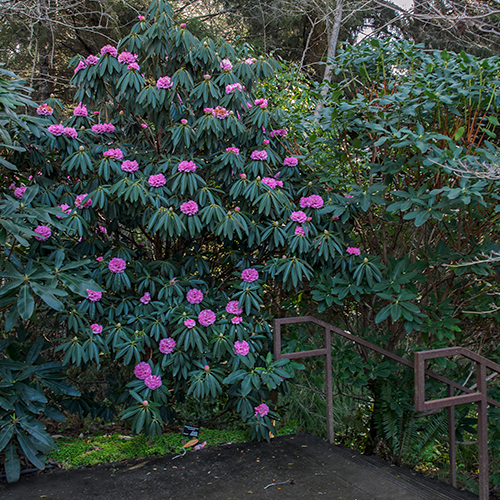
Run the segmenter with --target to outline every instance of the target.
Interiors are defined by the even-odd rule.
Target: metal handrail
[[[472,402],[478,402],[479,486],[480,500],[489,500],[488,446],[487,427],[487,404],[500,407],[500,402],[487,397],[487,389],[486,368],[500,373],[500,365],[463,347],[458,347],[416,352],[414,363],[363,339],[316,318],[311,315],[302,317],[280,318],[274,320],[274,355],[276,360],[283,359],[298,359],[312,356],[325,355],[325,376],[327,411],[327,429],[329,442],[334,445],[333,394],[332,367],[331,362],[331,331],[387,357],[414,370],[415,376],[415,410],[420,411],[447,407],[449,414],[449,430],[450,482],[456,488],[456,460],[455,415],[454,409],[456,405]],[[281,325],[294,324],[307,322],[312,323],[324,328],[324,347],[320,349],[290,353],[281,353]],[[425,368],[426,360],[457,355],[464,356],[476,363],[476,382],[477,392],[471,389]],[[425,401],[425,376],[429,376],[448,385],[448,397],[437,400]],[[455,389],[461,391],[466,394],[454,396]]]

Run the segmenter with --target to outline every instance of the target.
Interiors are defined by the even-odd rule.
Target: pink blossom
[[[93,334],[101,334],[103,330],[103,329],[102,325],[96,324],[92,324],[91,327]]]
[[[256,59],[254,58],[247,58],[244,62],[245,64],[250,65],[254,64],[256,61]]]
[[[262,183],[267,185],[269,188],[274,189],[275,189],[277,184],[275,179],[269,177],[265,177],[261,179],[261,181]]]
[[[87,107],[80,102],[78,106],[74,109],[73,114],[75,116],[81,116],[86,117],[88,114]]]
[[[220,68],[224,71],[230,71],[233,67],[233,66],[229,59],[226,58],[222,60],[220,64]]]
[[[239,206],[238,206],[233,209],[237,212],[239,212],[241,210]]]
[[[226,152],[228,152],[232,153],[239,156],[240,152],[239,148],[233,147],[227,147],[226,150]]]
[[[35,239],[39,241],[45,241],[49,239],[52,233],[51,232],[50,228],[48,226],[38,225],[34,230],[34,232],[38,234],[40,236],[35,236]]]
[[[212,310],[208,309],[201,311],[198,316],[198,322],[203,326],[209,326],[214,323],[216,319],[216,315],[215,314]]]
[[[105,259],[104,258],[103,256],[100,256],[96,258],[96,261],[101,262]]]
[[[49,116],[53,114],[53,109],[45,103],[45,104],[40,105],[37,109],[37,114],[43,116]]]
[[[149,292],[145,292],[143,296],[139,299],[142,304],[147,305],[151,300],[151,296]]]
[[[161,376],[151,375],[144,379],[145,386],[152,390],[156,390],[158,388],[162,385]]]
[[[173,85],[171,78],[169,76],[165,76],[160,78],[159,78],[156,84],[157,88],[160,89],[170,89]]]
[[[193,319],[188,319],[184,321],[184,324],[186,328],[190,329],[196,326],[196,321]]]
[[[247,175],[243,173],[241,174],[239,174],[241,179],[246,179],[247,177]]]
[[[176,347],[176,342],[173,338],[169,337],[161,340],[159,344],[159,349],[161,353],[165,354],[169,354],[173,352],[175,347]]]
[[[261,107],[262,109],[266,109],[268,105],[268,103],[267,99],[263,98],[259,98],[254,101],[254,105]]]
[[[209,370],[210,372],[210,369],[209,365],[205,365],[204,368],[204,370],[208,372]]]
[[[221,120],[226,118],[231,115],[230,114],[229,111],[225,108],[221,106],[218,106],[212,110],[212,115],[217,118]]]
[[[348,198],[353,198],[353,195],[348,194],[343,196],[345,197],[343,198],[350,199]]]
[[[91,55],[88,56],[85,61],[87,65],[91,66],[96,65],[99,61],[99,57],[91,54]]]
[[[232,324],[236,324],[234,325],[240,324],[243,320],[244,319],[240,316],[234,316],[231,320]]]
[[[291,220],[293,221],[301,224],[307,221],[307,215],[302,211],[291,212]]]
[[[119,160],[122,160],[124,156],[122,150],[118,148],[114,148],[116,149],[110,149],[104,152],[103,156],[107,158]]]
[[[300,236],[305,236],[305,231],[302,225],[297,225],[295,229],[295,233],[293,234]]]
[[[361,251],[359,248],[355,247],[348,247],[346,251],[347,251],[348,254],[353,255],[359,256],[361,252]]]
[[[48,127],[48,131],[52,134],[56,136],[60,136],[63,134],[64,130],[64,126],[61,124],[57,124],[55,125],[51,125]]]
[[[143,21],[145,20],[145,16],[143,15],[138,15],[138,20]]]
[[[185,172],[195,172],[197,169],[197,165],[192,161],[181,161],[178,166],[178,171]]]
[[[188,123],[187,119],[181,119],[181,124],[183,125],[187,125]]]
[[[78,134],[75,128],[71,127],[64,127],[63,132],[64,135],[73,139],[77,139],[78,138]]]
[[[283,181],[277,180],[276,181],[276,186],[279,187],[283,188],[283,185],[284,187]]]
[[[137,62],[133,62],[133,63],[128,64],[127,69],[130,70],[139,71],[140,69],[140,67],[138,63]]]
[[[74,70],[74,72],[75,74],[82,69],[86,68],[87,66],[84,61],[80,60],[78,63],[78,64]]]
[[[11,190],[15,190],[16,188],[16,187],[15,183],[12,182],[9,186],[9,188],[7,189]]]
[[[255,412],[255,417],[259,416],[262,418],[268,415],[269,411],[269,407],[264,403],[263,403],[254,408]]]
[[[70,206],[66,204],[63,204],[58,207],[61,208],[62,212],[63,212],[66,214],[71,214],[72,210]],[[62,216],[57,215],[55,216],[59,219],[65,218]]]
[[[189,216],[194,215],[198,212],[199,208],[197,203],[192,200],[181,204],[180,207],[181,212]]]
[[[234,346],[235,353],[244,356],[248,355],[249,351],[249,344],[245,341],[235,341]]]
[[[118,274],[120,274],[124,272],[126,268],[126,263],[124,259],[118,258],[112,258],[108,265],[108,269],[112,272]]]
[[[148,183],[153,187],[160,187],[165,185],[166,183],[166,179],[164,175],[162,174],[157,174],[155,175],[151,175],[148,179]]]
[[[190,289],[187,293],[186,297],[187,301],[191,304],[198,304],[202,302],[203,300],[203,294],[200,290],[196,289]]]
[[[212,115],[213,117],[213,113],[214,109],[212,108],[206,107],[208,108],[204,108],[204,110],[203,110],[206,115]]]
[[[286,166],[297,166],[298,164],[298,159],[294,157],[286,157],[284,160],[283,165]]]
[[[118,62],[120,63],[129,64],[134,63],[138,60],[138,55],[136,54],[132,54],[129,52],[123,52],[119,54],[118,58]]]
[[[181,23],[180,26],[181,29],[184,29],[186,27],[186,23]]]
[[[137,161],[133,160],[127,160],[123,162],[121,166],[121,170],[125,172],[132,173],[137,171],[139,167]]]
[[[267,160],[268,156],[267,152],[264,150],[256,150],[251,153],[251,159],[254,160]]]
[[[102,47],[100,52],[103,56],[107,54],[108,54],[113,57],[117,57],[118,53],[116,48],[113,46],[108,44]]]
[[[318,209],[323,207],[324,203],[323,198],[319,195],[311,195],[309,198],[309,206],[314,209]]]
[[[226,94],[230,94],[235,92],[238,91],[242,92],[243,90],[243,86],[240,84],[242,83],[235,83],[227,85],[225,90]]]
[[[91,289],[86,289],[88,296],[89,297],[87,297],[90,302],[98,302],[102,297],[102,292],[90,290]]]
[[[151,368],[149,364],[145,362],[140,362],[135,366],[134,371],[135,376],[139,379],[143,380],[147,378],[147,377],[151,375]]]
[[[142,403],[143,406],[146,407],[149,405],[148,401],[146,400],[145,399]]]
[[[90,198],[82,205],[83,202],[88,195],[88,193],[83,193],[85,194],[78,195],[76,198],[75,202],[75,206],[80,209],[85,208],[89,208],[92,204],[92,199]]]
[[[209,74],[204,74],[203,76],[204,80],[208,80],[211,79],[211,75]]]
[[[100,124],[96,124],[92,126],[92,132],[99,134],[106,133],[113,133],[115,130],[115,126],[111,123],[104,123]]]
[[[258,271],[253,268],[248,268],[242,271],[241,277],[245,282],[250,283],[254,282],[255,281],[259,278],[259,274]]]
[[[270,141],[266,139],[264,140],[263,141],[263,145],[265,146],[269,145]]]
[[[14,195],[17,199],[21,199],[23,196],[27,188],[26,186],[22,186],[17,188],[14,190]]]
[[[237,300],[233,300],[228,303],[225,308],[226,312],[230,314],[241,315],[243,311],[243,308],[239,308],[239,303]]]
[[[283,129],[277,129],[270,132],[270,136],[271,138],[278,137],[286,137],[288,133],[287,130]]]

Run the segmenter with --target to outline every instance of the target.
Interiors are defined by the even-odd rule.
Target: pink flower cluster
[[[152,390],[155,390],[159,388],[162,384],[161,377],[159,376],[154,375],[150,375],[144,379],[145,386]]]
[[[302,225],[297,225],[295,229],[295,230],[294,234],[300,236],[305,236],[305,231]]]
[[[92,132],[93,132],[97,134],[109,133],[113,133],[115,130],[115,126],[111,123],[103,123],[101,124],[96,124],[92,126]]]
[[[147,305],[151,300],[151,296],[149,292],[145,292],[143,296],[139,299],[142,304]]]
[[[176,347],[176,342],[173,338],[169,337],[161,340],[159,344],[159,349],[161,353],[165,354],[169,354],[173,352],[175,347]]]
[[[91,289],[86,289],[88,296],[89,297],[87,297],[90,302],[98,302],[102,297],[102,292],[90,290]]]
[[[210,309],[206,309],[201,311],[198,316],[198,322],[203,326],[209,326],[213,324],[216,320],[216,316],[214,312]]]
[[[192,161],[181,161],[178,166],[178,171],[185,172],[195,172],[197,169],[197,165]]]
[[[233,67],[233,66],[229,59],[226,58],[222,60],[220,64],[220,68],[224,71],[230,71]]]
[[[240,316],[234,316],[231,320],[232,324],[236,324],[234,325],[240,324],[243,320],[244,319]]]
[[[139,71],[140,69],[140,67],[138,63],[134,62],[129,64],[128,64],[127,68],[128,70],[132,70]]]
[[[298,165],[298,159],[294,157],[286,157],[284,160],[283,165],[285,166],[289,166],[293,167]]]
[[[108,268],[111,272],[116,274],[120,274],[124,272],[126,268],[126,263],[124,259],[118,258],[112,258],[108,265]]]
[[[256,59],[254,58],[247,58],[244,62],[245,64],[250,65],[254,64],[256,61]]]
[[[53,109],[45,103],[45,104],[40,105],[37,109],[37,114],[43,116],[49,116],[53,114]]]
[[[135,376],[139,379],[144,380],[148,377],[151,376],[151,368],[149,364],[145,362],[140,362],[135,366],[134,371]]]
[[[187,301],[191,304],[198,304],[202,302],[203,300],[203,294],[200,290],[196,289],[190,289],[187,293],[186,297]]]
[[[80,209],[85,208],[89,208],[92,204],[92,200],[90,197],[84,204],[83,202],[88,195],[88,193],[83,193],[85,194],[78,195],[75,200],[75,206]]]
[[[267,160],[268,156],[267,152],[264,150],[256,150],[251,153],[251,159],[254,160]]]
[[[58,136],[64,135],[71,138],[76,139],[78,136],[76,129],[72,127],[65,127],[61,124],[56,124],[58,125],[51,125],[48,127],[48,131],[53,134],[53,135]]]
[[[323,207],[324,203],[324,202],[321,196],[317,195],[312,195],[308,197],[302,197],[300,200],[300,204],[301,208],[305,208],[308,207],[316,209]]]
[[[173,85],[171,78],[169,76],[165,76],[160,78],[159,78],[156,84],[157,88],[160,89],[170,89]]]
[[[70,206],[66,204],[63,204],[58,207],[61,208],[62,212],[63,212],[66,214],[71,214],[72,210]],[[62,216],[56,215],[57,218],[61,219],[64,217]]]
[[[122,163],[121,168],[121,170],[125,172],[132,173],[137,171],[139,167],[137,161],[133,160],[126,160]]]
[[[254,105],[258,106],[263,109],[266,109],[268,105],[268,100],[264,98],[259,98],[254,101]]]
[[[232,153],[238,156],[240,153],[240,152],[239,148],[233,147],[227,147],[226,150],[226,152]]]
[[[91,325],[91,329],[94,335],[95,334],[101,334],[103,330],[103,329],[102,325],[97,324],[93,324]]]
[[[242,84],[237,82],[238,83],[235,83],[227,85],[225,90],[226,94],[230,94],[235,92],[238,91],[242,92],[244,90]]]
[[[88,114],[87,107],[80,102],[76,108],[74,109],[73,114],[75,116],[79,116],[86,117]]]
[[[307,221],[308,218],[306,214],[302,211],[295,211],[297,212],[292,212],[290,217],[292,221],[296,222],[301,224]]]
[[[38,225],[34,230],[34,232],[38,234],[40,236],[35,236],[35,239],[39,241],[45,241],[49,239],[52,233],[49,227],[41,225]]]
[[[103,56],[108,54],[113,57],[117,57],[118,53],[116,48],[113,46],[108,44],[102,47],[100,52]]]
[[[190,329],[196,326],[196,321],[193,319],[188,319],[184,321],[184,326],[185,324],[186,328]]]
[[[104,152],[103,155],[104,157],[112,159],[121,160],[123,159],[124,155],[121,149],[120,148],[116,148],[114,149],[110,149]]]
[[[258,271],[253,268],[248,268],[244,270],[243,271],[241,275],[242,280],[248,283],[251,283],[255,281],[259,278],[259,274]]]
[[[85,63],[90,66],[96,65],[99,61],[99,57],[91,54],[86,58]]]
[[[17,188],[14,190],[14,196],[18,199],[22,199],[23,196],[27,188],[26,186],[22,186]]]
[[[244,356],[248,355],[249,351],[249,344],[245,341],[236,341],[234,344],[234,350],[236,354]]]
[[[359,248],[355,247],[348,247],[347,250],[346,250],[349,255],[353,255],[358,256],[361,254],[361,250]]]
[[[260,417],[262,418],[268,415],[269,411],[269,407],[264,403],[263,403],[254,408],[255,412],[255,417],[259,416]]]
[[[243,311],[243,308],[239,308],[239,303],[237,300],[233,300],[228,303],[225,308],[226,312],[230,314],[241,315]]]
[[[78,64],[74,70],[74,72],[75,74],[82,69],[86,68],[87,66],[85,62],[80,60],[78,63]]]
[[[157,174],[155,175],[151,175],[148,179],[148,183],[153,187],[160,187],[165,185],[166,183],[166,179],[164,175],[162,174]]]
[[[274,189],[277,187],[283,187],[283,182],[273,178],[267,177],[265,177],[261,179],[261,181],[264,185],[265,184],[272,189]]]
[[[218,106],[211,111],[211,112],[213,116],[221,120],[226,118],[230,116],[230,112],[225,108],[221,106]]]
[[[198,211],[199,209],[198,204],[194,201],[192,200],[181,204],[180,207],[181,212],[189,216],[195,215]]]
[[[288,133],[287,130],[283,129],[275,129],[277,130],[273,130],[270,132],[270,136],[271,138],[278,137],[286,137]]]
[[[123,52],[119,54],[118,58],[118,62],[120,63],[129,64],[134,63],[138,60],[138,55],[136,54],[132,54],[129,52]]]

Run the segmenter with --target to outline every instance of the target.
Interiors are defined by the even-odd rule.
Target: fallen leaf
[[[187,442],[187,443],[183,445],[183,448],[186,448],[191,447],[197,444],[199,441],[198,439],[194,439]]]

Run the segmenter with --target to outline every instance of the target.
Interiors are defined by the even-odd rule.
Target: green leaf
[[[30,290],[29,286],[26,284],[21,287],[18,298],[17,303],[17,308],[20,316],[23,320],[27,320],[33,315],[35,302]]]
[[[15,444],[11,442],[7,447],[5,451],[5,461],[4,465],[6,474],[7,481],[10,483],[18,481],[20,477],[20,462]]]

